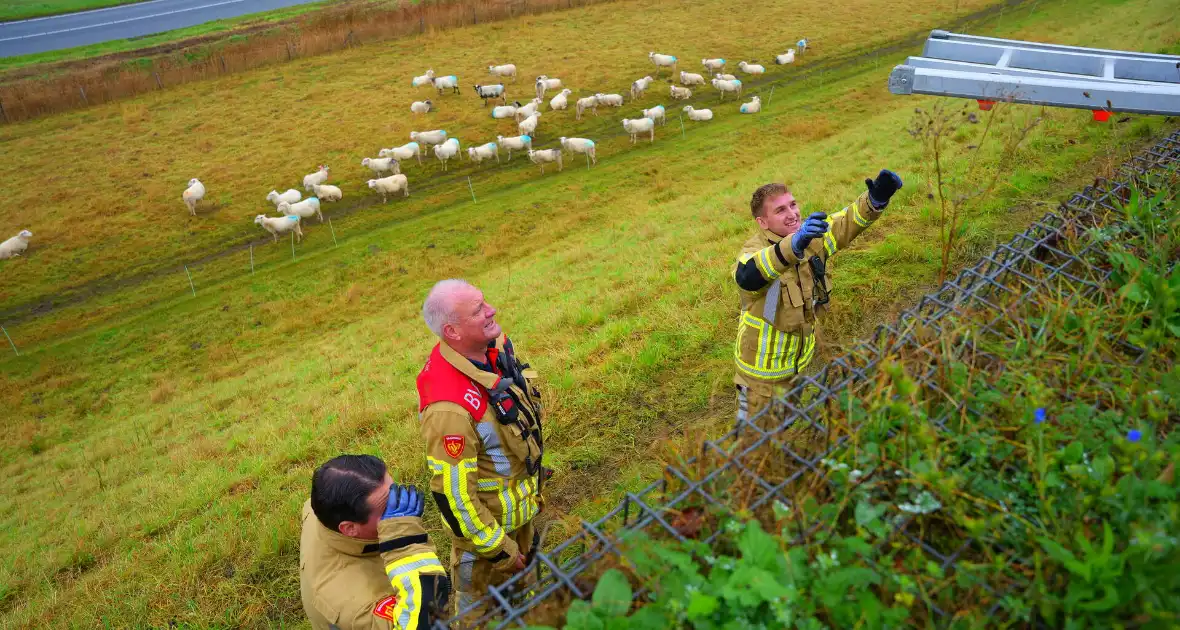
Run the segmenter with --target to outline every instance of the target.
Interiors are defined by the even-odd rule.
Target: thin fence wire
[[[894,323],[883,325],[812,376],[802,377],[767,409],[737,423],[725,436],[703,442],[700,453],[679,465],[666,467],[662,479],[635,493],[627,493],[620,503],[594,522],[583,521],[581,531],[547,551],[539,551],[530,566],[448,620],[435,621],[434,627],[526,627],[526,617],[545,606],[561,608],[572,598],[589,599],[602,563],[620,560],[624,553],[616,543],[624,533],[650,530],[685,543],[686,537],[675,523],[675,515],[703,507],[711,513],[733,514],[737,499],[725,491],[739,481],[756,494],[744,505],[747,514],[779,502],[789,507],[795,503],[794,491],[802,484],[827,484],[823,461],[847,446],[855,436],[829,434],[823,420],[836,405],[869,395],[882,362],[902,351],[930,354],[929,371],[915,376],[920,385],[938,391],[937,364],[923,339],[940,335],[952,318],[972,313],[981,333],[1006,336],[1003,326],[1009,315],[1001,304],[1030,301],[1035,296],[1068,287],[1084,298],[1097,292],[1109,281],[1110,270],[1094,263],[1105,258],[1105,240],[1093,236],[1092,228],[1113,224],[1133,190],[1150,190],[1163,175],[1175,175],[1180,166],[1180,130],[1124,163],[1114,181],[1098,180],[973,265],[902,313]],[[1009,579],[1027,562],[989,542],[968,538],[953,549],[945,549],[913,529],[913,519],[900,521],[880,545],[901,541],[921,549],[944,570],[974,571],[956,564],[974,549],[987,546],[1007,563]],[[758,470],[749,456],[775,448],[794,467],[773,479]],[[1019,578],[1002,585],[982,582],[977,593],[989,605],[989,615],[1001,612],[1001,599],[1013,589],[1029,586]],[[969,404],[962,401],[930,419],[941,430]],[[793,448],[800,429],[822,438],[820,447],[807,450]],[[951,612],[932,605],[934,626],[950,626]],[[1146,353],[1123,342],[1127,355],[1137,361]],[[801,531],[792,544],[807,540],[812,531]],[[710,544],[720,532],[703,539]]]

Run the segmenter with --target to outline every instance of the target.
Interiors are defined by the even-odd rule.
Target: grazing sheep
[[[487,106],[488,99],[492,99],[499,98],[502,103],[506,103],[506,95],[504,86],[500,84],[483,85],[475,84],[474,89],[477,94],[483,101],[484,106]]]
[[[689,119],[695,121],[705,121],[710,120],[714,117],[712,111],[708,109],[696,109],[691,106],[685,106],[682,110],[686,112]]]
[[[568,106],[568,97],[571,92],[571,89],[563,89],[561,92],[550,100],[550,106],[551,110],[565,110]]]
[[[597,96],[589,96],[581,98],[576,101],[576,120],[580,120],[584,111],[588,108],[592,110],[597,117],[597,113],[596,109],[598,104]]]
[[[324,220],[320,208],[320,201],[315,197],[311,197],[294,204],[283,202],[277,207],[277,211],[286,215],[296,215],[302,218],[309,218],[317,215],[322,224]]]
[[[489,74],[502,77],[511,77],[514,83],[516,81],[517,73],[517,67],[513,64],[505,64],[503,65],[494,65],[488,67]]]
[[[500,161],[498,151],[498,145],[492,141],[476,147],[470,147],[468,150],[469,157],[472,162],[479,163],[485,160],[490,160],[493,156],[499,164]]]
[[[741,81],[736,79],[732,80],[724,80],[715,78],[712,82],[713,86],[720,91],[721,99],[722,101],[728,91],[740,96],[742,89],[742,85]]]
[[[399,147],[387,149],[382,149],[379,153],[379,157],[392,157],[396,159],[400,162],[416,156],[420,165],[422,161],[420,146],[417,142],[411,142]]]
[[[796,43],[796,47],[800,53],[806,52],[810,44],[808,38],[803,38]]]
[[[382,173],[388,171],[390,175],[400,173],[400,164],[394,157],[387,157],[371,158],[367,157],[362,160],[361,165],[372,170],[376,177],[381,177]]]
[[[540,112],[534,112],[533,114],[521,121],[518,125],[519,135],[527,135],[534,138],[539,119],[543,114]]]
[[[451,89],[455,95],[460,92],[458,85],[458,79],[456,75],[449,75],[444,77],[437,77],[430,79],[437,90],[439,95],[442,95],[444,89]]]
[[[195,211],[197,203],[206,195],[206,187],[196,178],[189,180],[189,186],[182,192],[182,199],[189,210],[192,216],[197,216]]]
[[[511,161],[513,150],[532,150],[532,138],[528,135],[518,135],[520,136],[510,137],[498,136],[497,141],[498,145],[508,150],[508,161]]]
[[[432,101],[428,100],[423,101],[416,101],[411,104],[411,112],[417,114],[426,114],[432,109]]]
[[[261,226],[272,235],[276,243],[280,234],[284,234],[293,231],[301,243],[303,236],[300,226],[301,217],[294,215],[273,218],[261,214],[256,216],[254,223]]]
[[[412,87],[418,87],[432,83],[434,76],[434,71],[431,69],[424,74],[413,78],[411,83]]]
[[[655,80],[650,76],[646,76],[633,82],[630,89],[630,94],[633,101],[643,96],[644,92],[651,84]]]
[[[589,166],[592,160],[596,166],[596,145],[592,140],[581,138],[572,138],[560,137],[560,143],[563,149],[576,153],[581,153],[585,155]]]
[[[460,144],[458,140],[454,138],[450,138],[445,142],[439,145],[434,146],[433,150],[436,156],[442,163],[446,172],[449,160],[459,154],[460,148]]]
[[[653,52],[649,52],[649,58],[657,68],[657,75],[661,67],[670,67],[674,69],[678,59],[675,56],[660,54]]]
[[[631,143],[635,145],[638,133],[649,132],[649,143],[654,142],[654,135],[655,121],[647,117],[638,119],[622,119],[623,128],[630,134]]]
[[[670,85],[670,94],[673,99],[682,100],[686,100],[692,96],[692,90],[688,88],[685,88],[674,85]]]
[[[413,141],[428,145],[437,145],[443,143],[447,138],[447,132],[441,129],[422,132],[411,131],[410,137]]]
[[[727,81],[732,81],[737,80],[736,76],[732,74],[722,73],[714,74],[714,78]]]
[[[760,112],[761,104],[759,96],[754,96],[750,102],[742,104],[739,109],[740,113],[751,114]]]
[[[598,103],[602,105],[617,107],[622,107],[624,100],[622,96],[618,94],[605,94],[597,93],[595,96]]]
[[[756,75],[763,74],[765,70],[764,66],[757,64],[751,64],[741,60],[738,65],[743,72],[747,74]]]
[[[294,189],[289,189],[281,194],[276,191],[278,190],[272,190],[266,197],[267,201],[274,203],[276,206],[282,202],[293,203],[299,202],[302,197],[300,192]]]
[[[549,163],[556,162],[560,172],[563,168],[562,157],[562,150],[556,149],[551,149],[535,151],[531,149],[528,152],[529,159],[534,163],[540,165],[542,174],[544,174],[545,164]]]
[[[563,87],[561,79],[555,78],[550,78],[546,75],[540,75],[536,80],[535,86],[536,88],[537,98],[543,99],[546,91],[549,90],[559,89]]]
[[[680,80],[682,84],[686,86],[691,85],[705,85],[705,79],[701,74],[691,73],[680,71]]]
[[[311,191],[313,185],[326,183],[329,176],[330,168],[324,165],[320,165],[317,171],[311,174],[305,175],[303,179],[303,185],[305,192]]]
[[[0,243],[0,259],[7,259],[19,256],[27,250],[29,240],[33,235],[31,231],[27,230],[22,230],[19,234]]]
[[[643,110],[644,117],[660,121],[664,124],[666,124],[665,108],[661,105],[658,105],[652,108]]]
[[[324,184],[325,185],[316,185],[312,188],[316,198],[326,201],[338,201],[342,199],[342,190],[336,186]]]
[[[775,59],[775,63],[781,65],[789,64],[795,62],[795,56],[796,52],[793,48],[784,53],[785,54],[776,55]]]
[[[498,119],[515,118],[517,110],[521,105],[519,101],[517,101],[510,105],[495,106],[491,111],[491,118]]]
[[[369,188],[374,190],[381,194],[383,203],[387,203],[388,194],[389,195],[402,190],[404,198],[409,196],[408,185],[408,180],[405,174],[397,174],[383,178],[367,180],[367,184]]]
[[[517,110],[514,115],[517,122],[529,116],[533,113],[539,110],[540,106],[543,101],[541,98],[536,98],[522,106],[518,106]]]
[[[707,71],[714,72],[718,71],[726,64],[726,60],[722,58],[714,58],[712,59],[702,59],[702,65]]]

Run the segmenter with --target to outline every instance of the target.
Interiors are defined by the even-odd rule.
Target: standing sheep
[[[324,165],[320,165],[317,171],[311,174],[305,175],[303,179],[303,185],[305,192],[311,191],[313,185],[326,183],[329,176],[330,168]]]
[[[757,64],[751,64],[741,60],[738,65],[741,70],[746,74],[757,75],[763,74],[765,70],[764,66]]]
[[[645,132],[649,132],[649,143],[654,143],[654,135],[655,121],[646,117],[638,119],[622,119],[623,128],[630,134],[631,143],[635,144],[639,133]]]
[[[182,199],[189,210],[192,216],[196,216],[195,210],[198,202],[206,195],[206,187],[196,178],[190,179],[188,187],[182,192]]]
[[[477,164],[494,157],[499,164],[500,161],[498,151],[498,145],[492,141],[485,144],[475,147],[468,148],[469,159]]]
[[[809,47],[810,43],[807,38],[803,38],[796,43],[796,47],[799,53],[802,53],[807,51]]]
[[[7,259],[19,256],[28,249],[29,240],[33,235],[31,231],[27,230],[22,230],[19,234],[0,243],[0,259]]]
[[[597,116],[596,108],[598,103],[597,96],[589,96],[587,97],[581,98],[576,101],[576,120],[581,120],[582,114],[587,108],[592,109],[595,115]]]
[[[414,101],[411,105],[410,112],[417,114],[427,114],[432,108],[432,100],[426,100],[424,101]]]
[[[657,120],[666,125],[666,114],[664,106],[660,105],[655,106],[655,107],[643,110],[644,117],[649,118],[655,121]]]
[[[434,146],[433,150],[436,156],[444,166],[444,171],[448,170],[448,164],[449,160],[459,154],[460,148],[459,141],[455,138],[451,138],[439,145]]]
[[[688,88],[685,88],[674,85],[670,85],[670,94],[673,99],[680,100],[686,100],[692,97],[692,90]]]
[[[598,104],[614,107],[622,107],[624,103],[624,100],[622,96],[618,94],[604,94],[600,93],[595,95]]]
[[[365,157],[361,163],[362,167],[366,167],[373,171],[376,177],[380,177],[382,173],[387,171],[391,174],[396,174],[400,173],[400,164],[394,157],[374,158]]]
[[[544,99],[545,92],[549,90],[559,89],[563,87],[562,81],[557,78],[550,78],[545,75],[540,75],[536,80],[535,86],[538,99]]]
[[[381,149],[379,153],[379,157],[393,157],[401,162],[416,156],[420,165],[422,161],[420,146],[417,142],[410,142],[400,147],[385,149]]]
[[[409,197],[408,184],[408,180],[405,174],[397,174],[388,177],[368,180],[367,184],[369,188],[374,190],[381,194],[383,203],[387,203],[387,196],[398,191],[403,191],[403,197]]]
[[[689,119],[695,121],[707,121],[713,119],[713,114],[711,110],[707,109],[696,109],[691,106],[685,106],[682,110],[686,112]]]
[[[278,235],[287,233],[293,231],[298,238],[298,242],[302,242],[303,234],[300,227],[301,218],[294,215],[272,218],[262,214],[256,216],[255,221],[256,225],[260,225],[274,237],[274,242],[277,243]]]
[[[550,100],[550,106],[551,110],[565,110],[568,106],[568,96],[572,91],[569,89],[563,89],[561,92]]]
[[[722,58],[715,58],[711,59],[702,59],[702,64],[705,69],[710,72],[715,72],[720,70],[724,67],[726,60]]]
[[[740,113],[747,114],[759,113],[761,105],[759,96],[754,96],[750,102],[742,104],[739,109]]]
[[[476,93],[483,100],[483,104],[486,108],[489,99],[500,99],[502,103],[506,103],[506,92],[503,84],[499,84],[483,85],[477,84],[473,86]]]
[[[511,161],[513,150],[532,150],[532,138],[528,135],[518,135],[520,136],[510,137],[498,136],[497,141],[498,145],[508,150],[508,161]]]
[[[342,199],[342,192],[340,188],[332,185],[325,184],[323,185],[314,185],[313,190],[315,197],[324,201],[338,201]]]
[[[281,194],[276,191],[278,190],[273,190],[267,195],[266,199],[277,207],[281,202],[295,203],[301,200],[301,194],[296,189],[289,189]]]
[[[560,172],[563,168],[562,157],[562,150],[556,149],[551,149],[535,151],[531,149],[528,152],[529,159],[534,163],[540,165],[542,174],[544,174],[545,164],[556,162]]]
[[[651,76],[646,76],[633,82],[630,89],[630,95],[633,101],[643,96],[646,89],[651,85],[654,80]]]
[[[279,204],[277,211],[286,215],[295,215],[304,218],[309,218],[317,215],[322,224],[324,220],[320,208],[320,201],[315,196],[294,204],[289,204],[285,202]]]
[[[539,119],[543,114],[540,112],[534,112],[533,114],[526,118],[518,124],[518,130],[520,135],[526,135],[531,137],[535,137]]]
[[[720,91],[721,100],[724,100],[724,96],[728,91],[740,96],[742,91],[742,85],[741,81],[736,79],[732,80],[723,80],[714,78],[712,82],[713,86]]]
[[[506,64],[502,65],[494,65],[487,67],[490,75],[503,77],[511,77],[514,83],[516,81],[517,69],[514,64]]]
[[[701,74],[691,73],[683,71],[680,71],[680,78],[681,84],[686,86],[691,85],[705,85],[705,79]]]
[[[431,79],[434,86],[437,90],[440,97],[445,89],[451,89],[454,94],[460,93],[457,75],[449,75],[444,77],[435,77]]]
[[[586,156],[588,167],[592,161],[596,166],[596,145],[592,140],[581,138],[572,138],[560,137],[560,143],[563,149],[576,153],[581,153]]]
[[[675,56],[660,54],[653,52],[649,52],[649,58],[656,67],[658,76],[660,68],[666,67],[673,68],[673,72],[678,59]]]
[[[446,141],[448,133],[444,130],[434,130],[422,132],[412,131],[410,135],[411,140],[428,145],[437,145]]]
[[[434,71],[431,69],[424,74],[413,78],[411,83],[412,87],[418,87],[432,83],[434,76]]]
[[[789,49],[785,54],[776,55],[775,59],[775,63],[781,65],[790,64],[795,61],[795,54],[796,54],[794,49]]]

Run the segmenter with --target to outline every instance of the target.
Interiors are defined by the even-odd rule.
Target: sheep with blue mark
[[[661,123],[666,125],[666,112],[663,105],[656,105],[658,106],[643,110],[643,117],[652,119],[654,121],[660,121]]]
[[[451,89],[454,94],[459,94],[458,79],[457,75],[449,75],[444,77],[435,77],[431,79],[432,83],[437,90],[439,95],[441,95],[445,89]]]
[[[301,242],[303,235],[300,225],[301,221],[301,217],[293,215],[272,218],[262,214],[256,216],[255,220],[255,224],[261,226],[272,235],[276,244],[279,235],[288,233],[293,231],[298,238],[296,239]]]
[[[807,52],[805,51],[810,47],[810,42],[808,38],[803,38],[796,43],[796,47],[799,53]]]
[[[563,149],[576,153],[581,153],[585,155],[587,160],[588,166],[591,162],[596,166],[596,146],[593,140],[582,138],[572,138],[560,137],[560,143]]]
[[[751,114],[760,112],[761,104],[759,96],[756,95],[752,97],[750,102],[742,104],[739,108],[740,113],[747,114]]]
[[[666,67],[674,69],[677,63],[677,59],[675,56],[649,52],[649,60],[657,67],[657,75],[659,72],[660,68]]]
[[[430,69],[423,75],[417,76],[413,78],[411,83],[412,87],[418,87],[432,83],[434,76],[434,71]]]
[[[532,149],[532,138],[528,135],[520,135],[511,137],[499,136],[497,138],[498,145],[504,148],[508,151],[508,161],[511,161],[513,149],[519,151]]]
[[[416,142],[420,142],[426,145],[437,145],[446,141],[448,133],[444,130],[438,130],[434,130],[422,132],[415,131],[411,131],[410,135],[410,139]]]
[[[649,132],[649,143],[654,143],[654,136],[655,120],[645,117],[638,119],[622,119],[622,124],[625,131],[629,133],[632,145],[636,143],[638,134],[645,132]]]
[[[403,192],[403,197],[409,197],[408,184],[408,178],[403,174],[397,174],[388,177],[368,180],[367,183],[368,187],[381,194],[383,203],[387,203],[389,195],[399,191]]]
[[[460,150],[460,142],[455,138],[449,138],[446,142],[432,147],[436,157],[442,162],[445,172],[448,168],[448,161],[458,155]]]
[[[721,100],[724,100],[725,93],[731,93],[740,96],[742,91],[742,82],[736,79],[732,80],[725,80],[714,78],[712,82],[713,85],[720,93]]]
[[[422,163],[421,151],[420,146],[417,142],[410,142],[399,147],[385,149],[381,149],[379,153],[379,157],[393,157],[400,162],[416,157],[419,163]]]
[[[710,72],[716,72],[723,68],[726,63],[726,60],[722,58],[714,58],[710,59],[702,59],[702,64],[705,69]]]
[[[500,119],[515,118],[517,110],[521,105],[518,100],[511,105],[494,106],[491,111],[491,117],[494,119]]]
[[[317,215],[321,223],[324,221],[320,208],[320,200],[314,196],[294,204],[283,202],[278,205],[277,211],[286,215],[296,215],[302,218],[309,218]]]
[[[740,61],[738,65],[741,70],[746,74],[757,75],[763,74],[765,71],[765,67],[759,64],[752,64],[745,61]]]
[[[542,116],[542,112],[534,112],[533,114],[521,121],[518,125],[518,131],[520,135],[527,135],[531,137],[536,137],[536,131],[540,117]]]
[[[490,160],[494,157],[498,163],[500,162],[498,150],[498,145],[494,142],[485,143],[487,144],[469,148],[468,153],[470,161],[479,164],[486,160]]]

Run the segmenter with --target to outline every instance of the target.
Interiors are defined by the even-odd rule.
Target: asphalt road
[[[42,18],[0,23],[0,58],[63,49],[121,39],[144,36],[197,25],[207,22],[312,2],[316,0],[151,0],[146,2]]]

